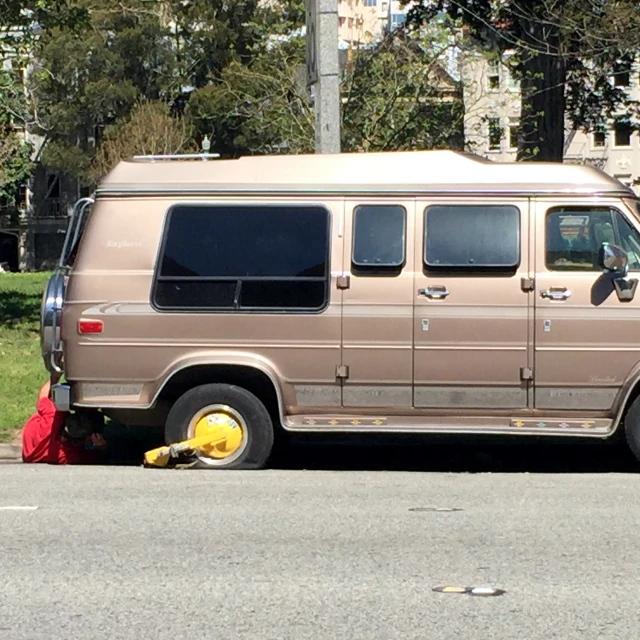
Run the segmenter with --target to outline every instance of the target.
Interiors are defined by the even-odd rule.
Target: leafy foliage
[[[16,224],[19,213],[15,205],[20,188],[27,182],[33,172],[33,164],[31,160],[31,147],[14,132],[9,125],[0,123],[0,217],[5,218],[4,222],[9,222],[12,226]]]
[[[314,145],[314,112],[305,87],[304,70],[304,44],[301,38],[295,38],[290,41],[278,42],[254,48],[254,55],[250,64],[244,65],[235,60],[224,69],[218,82],[196,90],[190,98],[187,113],[194,121],[201,132],[210,134],[215,142],[216,150],[226,155],[277,153],[284,152],[295,153],[312,152]]]
[[[228,69],[247,68],[257,45],[272,31],[286,31],[304,16],[304,5],[299,0],[258,6],[258,0],[161,0],[143,3],[138,0],[42,0],[46,10],[37,14],[46,23],[43,32],[33,44],[38,67],[33,76],[34,111],[39,114],[33,130],[45,136],[46,145],[41,159],[49,169],[76,177],[84,185],[96,179],[96,167],[102,166],[108,153],[113,153],[113,138],[108,143],[110,151],[93,160],[112,125],[125,126],[136,104],[143,102],[164,103],[171,108],[171,116],[180,116],[193,90],[217,94],[227,81],[223,77]],[[216,131],[222,135],[216,146],[237,150],[227,130],[228,114],[216,112]],[[65,5],[64,17],[54,20],[51,15],[51,7]]]
[[[462,148],[463,143],[463,114],[459,85],[443,71],[442,58],[448,44],[435,40],[432,33],[417,42],[394,32],[375,46],[356,51],[352,60],[346,64],[342,79],[342,147],[344,151],[365,151],[444,147]],[[269,153],[311,153],[314,148],[314,110],[305,85],[304,40],[298,36],[283,40],[273,39],[255,51],[250,64],[231,63],[222,73],[220,82],[195,91],[188,102],[187,113],[197,124],[200,132],[212,134],[219,151],[230,154]]]
[[[147,154],[152,155],[186,153],[196,153],[197,148],[193,140],[191,126],[183,117],[171,117],[168,106],[162,103],[144,101],[137,104],[126,119],[122,119],[105,129],[104,137],[90,168],[90,177],[94,183],[116,166],[120,160],[137,155]]]
[[[348,71],[343,86],[343,148],[348,151],[427,149],[441,147],[462,149],[464,142],[463,111],[460,86],[445,72],[443,56],[449,46],[441,40],[440,34],[432,31],[420,39],[411,39],[399,32],[394,32],[373,48],[359,51]]]
[[[89,22],[88,28],[76,24],[54,27],[44,32],[35,50],[39,68],[34,74],[35,107],[39,115],[36,130],[46,136],[48,143],[43,154],[43,161],[51,170],[74,175],[86,182],[91,161],[105,127],[128,115],[139,98],[154,100],[167,97],[176,83],[174,78],[175,54],[169,40],[169,34],[156,13],[135,0],[103,0],[99,5],[91,0],[77,0],[86,11]]]

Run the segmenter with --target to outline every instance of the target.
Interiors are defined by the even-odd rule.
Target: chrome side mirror
[[[598,263],[600,267],[604,272],[620,277],[626,277],[628,270],[628,258],[626,253],[622,248],[617,245],[611,244],[604,242],[600,247],[598,253]]]
[[[638,279],[627,279],[628,269],[628,257],[625,251],[617,245],[606,243],[602,243],[598,253],[598,263],[604,272],[612,277],[612,281],[617,295],[620,302],[629,302],[633,300],[638,286]]]

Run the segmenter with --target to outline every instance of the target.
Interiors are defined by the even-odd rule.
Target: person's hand
[[[105,440],[102,435],[97,433],[93,433],[90,437],[92,445],[93,445],[94,449],[101,451],[107,449],[107,444]]]

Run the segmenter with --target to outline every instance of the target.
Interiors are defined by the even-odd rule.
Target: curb
[[[21,445],[4,444],[0,444],[0,460],[21,460]]]

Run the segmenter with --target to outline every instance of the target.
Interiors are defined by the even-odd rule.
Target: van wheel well
[[[626,417],[630,408],[634,402],[640,395],[640,379],[635,384],[624,404],[620,420],[613,435],[609,438],[613,442],[622,442],[625,438],[625,423]]]
[[[173,375],[162,390],[158,400],[167,401],[171,405],[186,392],[199,385],[218,383],[234,385],[243,388],[252,393],[264,404],[273,421],[275,430],[281,429],[281,418],[276,391],[273,383],[269,376],[261,371],[250,366],[218,365],[197,365],[180,371]]]

